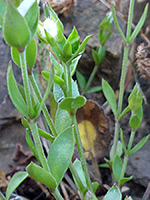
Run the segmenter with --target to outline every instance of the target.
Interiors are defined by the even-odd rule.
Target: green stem
[[[50,116],[46,106],[44,105],[43,104],[42,110],[45,118],[51,130],[53,135],[56,137],[57,135],[57,133],[53,123],[53,121]],[[30,81],[36,95],[40,103],[42,101],[42,97],[39,89],[33,74],[30,76],[29,77]]]
[[[126,38],[128,43],[131,34],[131,30],[132,26],[131,28],[132,24],[133,12],[134,8],[135,0],[130,0],[129,14],[128,17],[127,29]]]
[[[0,199],[2,200],[6,200],[6,199],[2,193],[1,192],[0,190]]]
[[[129,47],[127,44],[124,48],[123,58],[122,69],[121,75],[120,86],[119,96],[118,107],[117,115],[119,118],[120,113],[121,113],[123,101],[124,89],[125,81],[127,70],[128,55],[129,51]]]
[[[30,112],[32,107],[32,103],[31,98],[30,89],[28,79],[27,65],[26,62],[26,51],[24,50],[23,52],[19,52],[21,67],[22,77],[25,91],[25,95],[27,104],[28,112]]]
[[[32,121],[31,120],[30,126],[32,133],[35,145],[38,155],[39,159],[41,163],[42,167],[48,171],[49,171],[49,167],[44,153],[41,141],[39,136],[38,131],[37,123]]]
[[[95,65],[91,74],[85,87],[85,91],[87,91],[91,84],[96,73],[98,69],[98,67],[99,66]]]
[[[59,191],[57,187],[53,193],[52,191],[53,196],[57,199],[55,200],[64,200]]]
[[[81,141],[80,136],[78,129],[78,127],[76,119],[76,115],[74,114],[70,117],[72,117],[72,121],[75,127],[74,126],[74,131],[76,143],[79,155],[81,162],[82,168],[84,173],[87,186],[90,191],[93,192],[93,190],[91,182],[89,175],[86,161],[84,155],[84,153]]]
[[[120,125],[118,121],[119,120],[116,120],[115,125],[115,131],[113,145],[112,153],[112,157],[113,159],[116,154],[117,149],[117,145],[119,137],[119,131]]]
[[[124,115],[130,111],[131,110],[129,106],[127,106],[120,115],[118,121],[120,121]]]
[[[64,73],[66,85],[66,91],[67,97],[72,97],[72,88],[71,75],[70,66],[65,63],[63,63],[64,69]]]

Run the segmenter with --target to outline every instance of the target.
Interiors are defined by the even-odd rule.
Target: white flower
[[[49,18],[48,18],[43,22],[44,28],[54,39],[57,35],[57,26],[55,22]]]

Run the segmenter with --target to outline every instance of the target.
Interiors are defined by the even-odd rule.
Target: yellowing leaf
[[[80,133],[81,141],[85,151],[85,156],[86,158],[90,157],[90,153],[89,150],[91,150],[92,154],[95,155],[94,140],[95,142],[96,136],[97,134],[95,129],[93,125],[90,121],[86,120],[83,120],[82,122],[78,124],[79,131]]]
[[[107,117],[104,114],[103,110],[98,104],[91,100],[88,100],[84,106],[77,110],[77,118],[78,126],[82,144],[85,152],[85,156],[87,160],[88,159],[92,160],[92,158],[100,158],[105,156],[108,150],[111,138],[109,131],[109,121]]]

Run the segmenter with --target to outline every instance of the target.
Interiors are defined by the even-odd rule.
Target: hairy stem
[[[29,85],[28,76],[27,66],[26,59],[26,51],[24,50],[23,52],[19,52],[21,67],[22,76],[25,92],[25,97],[26,99],[28,112],[30,112],[32,107],[31,94]]]

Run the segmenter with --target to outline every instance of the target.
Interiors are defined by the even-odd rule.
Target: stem
[[[74,131],[76,143],[79,155],[81,162],[82,168],[84,173],[87,186],[90,191],[93,192],[93,187],[92,189],[91,181],[89,175],[87,166],[86,161],[84,155],[84,153],[80,137],[79,133],[76,119],[76,115],[74,114],[70,117],[72,117],[72,121],[75,127],[74,126]]]
[[[39,159],[41,163],[42,167],[48,171],[49,171],[49,167],[47,163],[47,162],[43,149],[40,138],[38,132],[37,123],[36,123],[32,121],[31,120],[30,126],[32,133],[36,149],[38,153]]]
[[[57,187],[53,193],[52,191],[53,196],[57,199],[55,200],[64,200],[59,191]]]
[[[30,112],[32,107],[32,103],[31,98],[30,89],[28,79],[27,65],[26,62],[26,51],[24,50],[23,52],[19,52],[21,67],[22,77],[25,91],[25,95],[27,104],[28,112]]]
[[[130,37],[132,24],[133,13],[135,0],[130,0],[130,5],[128,18],[127,29],[126,38],[128,43]]]
[[[53,123],[53,120],[52,120],[46,107],[44,103],[44,106],[42,108],[43,113],[46,120],[51,130],[53,135],[56,137],[57,135],[57,133]],[[39,89],[33,74],[30,76],[29,76],[31,84],[37,97],[40,103],[42,101],[42,97]]]
[[[67,97],[72,97],[72,90],[71,75],[70,66],[65,63],[63,63],[64,69],[64,73],[66,85],[66,89]]]
[[[98,69],[98,67],[99,66],[95,65],[91,74],[85,87],[85,91],[87,91],[91,84],[96,73]]]
[[[119,131],[120,125],[118,121],[119,120],[116,120],[115,127],[115,131],[113,145],[112,153],[112,157],[113,159],[116,154],[117,149],[117,145],[119,137]]]
[[[123,101],[124,89],[125,80],[127,71],[127,66],[128,56],[129,50],[129,46],[126,45],[124,48],[123,60],[122,67],[121,77],[120,84],[119,99],[118,104],[118,108],[117,115],[119,118],[120,113],[121,113]]]

